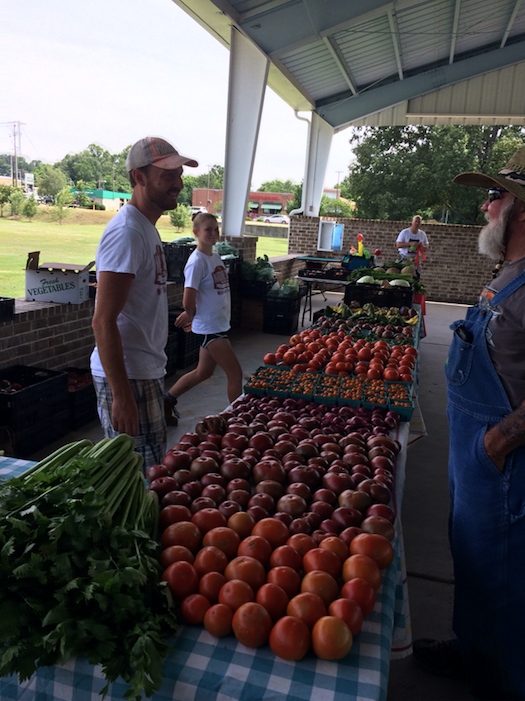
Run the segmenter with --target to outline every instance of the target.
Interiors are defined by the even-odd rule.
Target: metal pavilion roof
[[[293,109],[300,111],[314,111],[337,131],[359,124],[459,123],[525,124],[525,1],[519,0],[308,0],[173,0],[225,45],[229,46],[232,26],[250,39],[271,62],[268,83]]]

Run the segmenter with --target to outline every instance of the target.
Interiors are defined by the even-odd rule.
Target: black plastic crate
[[[183,331],[178,331],[177,362],[177,367],[184,368],[198,361],[201,337],[191,332],[187,333]]]
[[[167,280],[170,282],[184,282],[184,268],[187,261],[177,260],[166,260],[167,270]]]
[[[168,335],[168,340],[165,348],[165,352],[167,357],[166,370],[166,375],[170,376],[174,374],[178,366],[177,364],[177,360],[178,340],[179,336],[178,332],[175,330]]]
[[[0,323],[11,320],[14,316],[14,305],[15,301],[14,298],[0,297]]]
[[[383,288],[377,285],[351,283],[345,286],[344,303],[357,302],[361,306],[366,303],[371,303],[381,307],[400,307],[404,306],[411,307],[414,293],[413,288],[397,287]]]
[[[272,295],[268,295],[264,300],[263,309],[264,316],[270,318],[274,316],[291,316],[300,311],[301,296],[289,297]]]
[[[88,275],[89,291],[89,297],[90,299],[94,299],[96,295],[97,285],[96,271],[89,271]]]
[[[241,296],[247,298],[264,299],[269,291],[277,280],[275,278],[270,281],[250,281],[243,279],[241,281]]]
[[[278,315],[270,317],[264,317],[263,324],[263,329],[264,333],[268,333],[284,335],[292,335],[298,330],[299,312],[297,312],[290,316]]]
[[[21,458],[29,458],[37,451],[54,442],[66,435],[69,429],[69,409],[61,402],[48,406],[46,417],[32,426],[21,430],[13,430],[13,448],[15,456]]]
[[[98,417],[96,392],[92,380],[90,370],[70,367],[66,369],[68,380],[69,420],[71,430],[78,428],[95,419]]]
[[[163,242],[163,249],[166,260],[177,260],[186,262],[191,254],[196,249],[196,243],[178,244],[175,242]]]
[[[4,392],[0,385],[0,425],[8,425],[15,431],[22,431],[31,428],[35,428],[45,420],[47,415],[53,415],[57,413],[57,404],[68,413],[67,373],[62,371],[56,371],[35,367],[18,365],[8,367],[0,370],[0,383],[21,388],[13,392]]]

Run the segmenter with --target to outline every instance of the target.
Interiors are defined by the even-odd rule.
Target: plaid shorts
[[[164,412],[164,378],[149,380],[129,380],[133,395],[137,404],[139,415],[139,435],[133,437],[136,444],[136,451],[142,455],[144,459],[143,472],[153,465],[162,463],[166,450],[167,430]],[[112,425],[112,394],[107,378],[99,376],[93,376],[93,381],[97,395],[98,411],[105,437],[112,438],[118,435]]]

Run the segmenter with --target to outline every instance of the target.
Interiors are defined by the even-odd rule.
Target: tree
[[[26,199],[26,200],[22,207],[22,214],[31,221],[36,214],[38,209],[38,205],[33,195]]]
[[[184,173],[183,178],[184,187],[178,197],[178,204],[190,206],[193,204],[192,195],[192,191],[197,188],[215,190],[222,190],[224,181],[224,167],[220,165],[215,165],[210,168],[209,173],[194,175]]]
[[[10,185],[0,184],[0,217],[3,217],[3,211],[4,207],[9,201],[9,199],[14,190]]]
[[[261,184],[257,191],[260,192],[270,192],[287,193],[291,193],[294,191],[295,183],[290,179],[283,181],[277,179],[268,181]]]
[[[59,169],[48,164],[43,164],[37,167],[35,174],[38,192],[40,196],[48,196],[55,199],[60,192],[68,186],[68,181],[64,173]]]
[[[343,217],[353,217],[353,210],[351,204],[345,200],[330,198],[323,194],[320,206],[320,216]]]
[[[12,188],[12,192],[9,197],[9,202],[11,206],[11,215],[19,215],[21,212],[26,198],[25,197],[21,189],[17,188],[18,189]]]
[[[68,154],[56,165],[71,181],[76,182],[82,180],[87,189],[96,189],[100,187],[117,192],[131,193],[131,186],[125,165],[125,161],[131,145],[126,147],[120,154],[112,154],[97,144],[91,144],[83,151],[76,154]]]
[[[292,191],[293,195],[293,199],[286,203],[285,209],[288,214],[292,211],[300,208],[302,203],[302,192],[303,184],[302,183],[293,186]]]
[[[178,205],[176,209],[170,210],[169,214],[171,223],[178,231],[182,231],[185,228],[191,226],[191,210],[189,206],[183,205]]]
[[[481,223],[484,219],[479,209],[484,197],[482,190],[455,185],[452,180],[459,172],[478,171],[496,175],[508,158],[525,140],[525,129],[521,127],[479,126],[408,126],[379,128],[356,128],[350,140],[356,159],[349,169],[349,174],[341,184],[341,195],[356,202],[355,217],[392,220],[409,220],[416,214],[466,224]]]
[[[67,209],[68,205],[70,205],[73,199],[72,193],[71,193],[69,188],[65,187],[59,192],[55,198],[54,214],[54,218],[59,221],[60,224],[62,224],[63,219],[69,215],[69,211]]]

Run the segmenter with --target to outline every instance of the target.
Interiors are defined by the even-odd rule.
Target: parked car
[[[192,206],[190,207],[192,216],[193,216],[199,213],[206,213],[207,211],[206,207],[202,206]]]
[[[263,221],[266,223],[289,224],[290,220],[288,216],[283,214],[276,214],[264,217]]]

